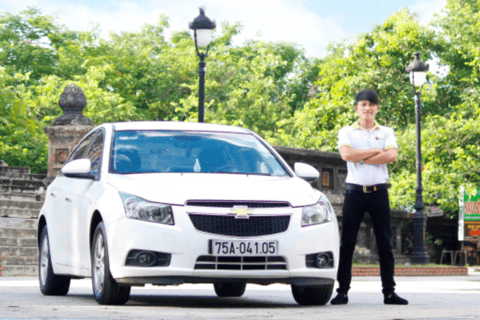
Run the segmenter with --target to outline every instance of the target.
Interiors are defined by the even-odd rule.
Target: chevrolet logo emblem
[[[250,209],[249,210],[247,206],[234,206],[234,208],[230,210],[229,214],[233,214],[237,215],[234,217],[237,219],[249,219],[249,214],[252,214],[253,212],[254,211]]]

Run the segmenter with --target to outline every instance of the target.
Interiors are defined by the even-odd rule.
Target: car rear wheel
[[[333,289],[333,283],[332,285],[312,286],[292,286],[292,293],[295,300],[298,304],[303,305],[325,305],[330,299],[332,295]]]
[[[94,295],[97,302],[102,305],[123,305],[128,301],[131,287],[129,286],[119,286],[110,273],[106,233],[103,222],[100,222],[97,226],[94,234],[91,252],[92,269],[92,279]]]
[[[244,293],[246,289],[246,283],[214,283],[214,288],[216,293],[218,297],[241,297]]]
[[[40,238],[39,259],[39,277],[40,289],[43,295],[57,295],[59,296],[68,294],[71,278],[67,276],[60,276],[54,274],[51,260],[49,240],[47,228],[46,225],[42,230]]]

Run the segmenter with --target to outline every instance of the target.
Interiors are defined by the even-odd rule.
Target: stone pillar
[[[44,182],[47,186],[52,182],[57,175],[73,149],[83,136],[91,130],[94,126],[91,120],[85,117],[82,113],[87,103],[86,98],[81,89],[73,83],[66,87],[59,100],[59,105],[63,111],[63,115],[58,118],[54,119],[50,125],[44,128],[44,132],[48,135],[49,139],[48,162],[48,172],[47,177]]]

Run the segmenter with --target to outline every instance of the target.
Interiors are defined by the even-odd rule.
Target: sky
[[[86,30],[93,24],[99,23],[103,38],[108,36],[109,32],[138,31],[144,23],[155,24],[160,14],[166,14],[170,20],[170,32],[188,30],[188,25],[199,13],[198,7],[202,6],[206,8],[206,15],[217,22],[218,27],[223,20],[230,23],[241,22],[244,27],[241,34],[235,38],[235,43],[240,44],[247,39],[254,39],[270,41],[284,41],[295,42],[304,48],[308,56],[321,57],[326,53],[325,49],[330,42],[352,37],[360,33],[371,31],[374,25],[381,24],[392,14],[406,7],[419,14],[420,23],[427,24],[435,13],[440,13],[446,4],[446,0],[287,0],[134,0],[0,0],[0,12],[17,14],[28,6],[40,8],[43,14],[57,14],[57,21],[74,30]]]

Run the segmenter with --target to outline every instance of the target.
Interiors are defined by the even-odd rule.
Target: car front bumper
[[[312,285],[333,284],[337,272],[339,249],[338,225],[336,221],[308,227],[300,227],[301,208],[290,209],[289,213],[293,212],[289,226],[286,232],[266,236],[252,237],[235,237],[215,235],[198,231],[191,222],[187,213],[175,213],[175,225],[171,226],[123,218],[107,225],[107,233],[110,268],[113,277],[120,283],[132,285],[139,285],[148,283],[162,285],[189,283],[242,282],[263,284],[282,283],[297,285]],[[209,243],[211,239],[278,241],[278,256],[282,256],[286,263],[286,270],[211,270],[195,269],[196,260],[201,256],[213,256],[209,251]],[[163,267],[143,267],[126,265],[126,258],[130,250],[140,250],[160,252],[172,254],[169,266]],[[306,267],[306,255],[321,252],[332,252],[334,261],[333,267],[325,268]]]

